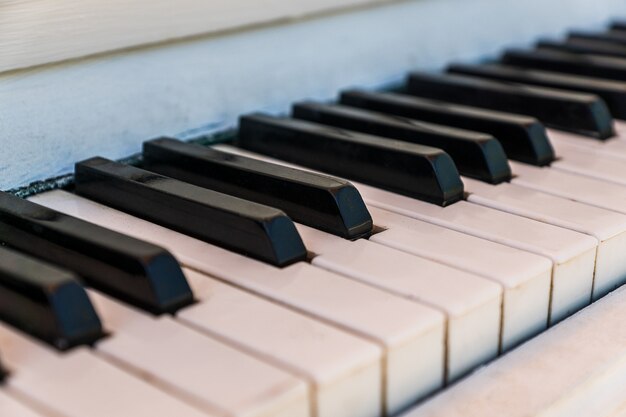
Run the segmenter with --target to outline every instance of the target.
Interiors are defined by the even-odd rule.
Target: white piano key
[[[459,202],[444,208],[368,186],[355,184],[368,203],[397,213],[443,226],[466,233],[548,257],[553,261],[552,286],[550,322],[555,323],[590,303],[592,291],[597,242],[595,238],[583,234],[464,201]]]
[[[602,180],[624,185],[626,184],[626,163],[623,159],[606,156],[599,152],[587,149],[582,149],[566,143],[555,144],[555,149],[559,158],[551,164],[551,168]]]
[[[44,415],[37,412],[15,399],[6,392],[0,389],[0,416],[7,417],[48,417]]]
[[[583,136],[568,132],[548,129],[548,136],[558,157],[561,149],[576,148],[584,152],[595,155],[622,160],[626,159],[626,140],[617,136],[603,141]]]
[[[361,239],[353,242],[300,224],[296,226],[308,249],[316,254],[312,261],[314,265],[348,276],[401,296],[420,301],[444,312],[448,318],[447,335],[447,364],[448,380],[453,382],[477,366],[497,356],[499,349],[501,321],[501,287],[487,279],[391,248]]]
[[[56,191],[33,196],[32,200],[55,209],[112,229],[161,245],[171,251],[184,264],[192,268],[267,297],[376,342],[386,350],[386,411],[395,411],[439,388],[443,384],[444,368],[444,315],[431,308],[381,291],[348,278],[302,263],[279,269],[224,250],[184,235],[131,216],[66,192]]]
[[[172,397],[139,379],[97,357],[88,348],[77,348],[65,353],[58,353],[15,331],[4,324],[0,324],[0,346],[8,366],[12,372],[5,385],[6,390],[31,403],[36,407],[55,417],[101,417],[122,416],[145,417],[170,417],[174,416],[197,417],[208,417],[216,415],[202,412]]]
[[[200,330],[233,343],[243,350],[253,353],[302,376],[312,382],[315,416],[376,416],[381,414],[381,350],[375,345],[312,319],[266,301],[258,297],[187,270],[187,275],[191,285],[201,302],[178,313],[179,319]]]
[[[593,292],[593,300],[597,299],[626,282],[626,258],[622,255],[626,250],[626,215],[580,203],[514,184],[502,184],[494,186],[473,180],[464,178],[466,189],[470,193],[468,201],[587,234],[596,238],[599,243],[596,256],[596,267]]]
[[[96,345],[96,352],[123,368],[131,371],[139,377],[199,409],[220,415],[260,417],[271,416],[289,417],[294,416],[303,417],[311,415],[307,384],[294,376],[191,329],[167,316],[155,318],[124,305],[96,291],[89,290],[90,296],[103,322],[104,327],[113,334]],[[233,314],[229,311],[217,311],[217,315]]]
[[[605,415],[623,402],[626,389],[626,327],[623,322],[626,315],[626,287],[623,287],[482,369],[461,382],[407,413],[402,417],[502,417],[544,416],[549,417],[596,416]]]
[[[450,229],[411,218],[374,207],[368,207],[376,225],[387,229],[372,236],[369,240],[411,253],[485,277],[501,285],[503,290],[502,332],[501,337],[502,350],[506,351],[547,328],[548,321],[552,262],[547,258]]]
[[[588,304],[591,298],[597,240],[589,236],[521,217],[463,201],[444,208],[390,192],[353,182],[369,206],[375,206],[410,217],[439,225],[550,258],[553,262],[552,283],[552,291],[550,305],[550,322],[555,323]],[[257,158],[290,166],[294,165],[225,145],[220,145],[215,148],[225,151]]]

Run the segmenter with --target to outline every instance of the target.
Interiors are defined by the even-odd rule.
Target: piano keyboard
[[[537,416],[608,415],[626,407],[626,331],[622,319],[626,310],[626,215],[626,25],[617,23],[603,33],[572,33],[563,41],[540,41],[534,49],[505,51],[497,61],[475,65],[453,64],[440,74],[412,72],[403,87],[388,93],[347,89],[334,103],[300,102],[286,118],[259,113],[242,116],[235,139],[207,146],[164,137],[145,142],[141,159],[135,166],[98,157],[77,162],[72,186],[23,198],[4,192],[0,196],[0,416],[23,417],[199,416],[218,417]]]

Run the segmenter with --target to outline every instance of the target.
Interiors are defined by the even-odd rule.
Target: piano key
[[[554,154],[543,127],[537,120],[527,116],[488,110],[400,94],[368,92],[364,90],[349,90],[341,93],[340,102],[347,105],[414,119],[422,120],[490,134],[498,139],[510,159],[541,166],[549,164],[554,158]]]
[[[81,344],[91,344],[103,336],[101,323],[85,291],[74,274],[68,271],[0,246],[0,319],[52,345],[62,351]]]
[[[487,134],[454,128],[396,116],[391,116],[380,113],[334,104],[323,104],[312,102],[302,102],[294,105],[292,113],[294,118],[378,136],[395,139],[442,149],[452,157],[461,174],[495,184],[510,180],[511,174],[503,148],[495,138]]]
[[[10,417],[46,417],[32,409],[26,404],[21,403],[3,390],[0,390],[0,415]]]
[[[496,64],[489,65],[453,65],[447,68],[449,72],[486,78],[490,79],[528,84],[594,94],[602,98],[615,118],[626,119],[626,83],[583,76],[573,75],[547,71],[528,69]]]
[[[461,377],[479,365],[497,356],[499,350],[502,301],[502,290],[500,286],[481,277],[362,239],[354,242],[349,242],[323,232],[298,224],[298,228],[308,246],[316,255],[312,261],[313,265],[347,276],[400,296],[420,301],[445,313],[448,319],[447,350],[447,361],[448,381],[453,381]]]
[[[444,316],[432,308],[386,293],[350,279],[302,263],[279,269],[219,248],[66,192],[54,191],[30,197],[35,201],[113,229],[117,230],[171,247],[184,265],[257,294],[370,340],[385,348],[386,408],[388,412],[397,411],[441,387],[444,374]]]
[[[238,146],[257,152],[284,159],[332,174],[343,176],[350,172],[361,181],[405,195],[431,202],[443,206],[451,204],[461,199],[463,195],[463,187],[456,167],[449,155],[439,149],[357,133],[298,120],[283,119],[262,115],[251,115],[240,118],[239,134],[236,142]]]
[[[611,32],[616,32],[620,33],[621,32],[626,31],[626,21],[616,21],[612,23],[611,24],[610,26]]]
[[[608,42],[600,40],[586,39],[575,39],[568,39],[562,42],[551,41],[547,40],[542,40],[537,43],[537,48],[571,53],[588,54],[602,55],[618,57],[622,58],[626,57],[626,45],[622,45],[615,43]]]
[[[381,348],[317,321],[218,282],[197,273],[191,277],[192,284],[204,301],[180,313],[179,319],[194,328],[228,341],[240,349],[257,355],[267,361],[283,367],[309,381],[314,386],[311,390],[316,415],[321,417],[346,416],[377,416],[381,414],[382,399],[381,364]],[[415,360],[410,350],[404,354],[410,356],[405,360]],[[411,387],[402,387],[406,390]]]
[[[371,218],[357,190],[344,180],[266,163],[249,158],[235,156],[204,146],[189,144],[171,138],[161,138],[143,143],[143,165],[146,169],[199,186],[237,197],[253,201],[283,210],[294,220],[343,237],[353,239],[370,234],[372,229]]]
[[[593,284],[594,265],[597,240],[592,237],[564,229],[466,202],[460,202],[448,208],[442,208],[354,182],[370,208],[376,206],[403,215],[452,229],[537,254],[552,260],[552,291],[550,305],[550,323],[554,323],[583,307],[590,301]],[[255,157],[252,153],[219,144],[218,149]]]
[[[94,158],[76,164],[75,179],[77,193],[162,225],[276,265],[283,266],[306,258],[306,250],[291,220],[281,211],[273,208],[202,188],[131,166],[100,158]]]
[[[626,282],[626,262],[622,255],[626,249],[626,216],[615,212],[561,198],[518,185],[512,184],[503,184],[496,186],[488,186],[475,180],[465,179],[465,183],[470,194],[468,201],[576,231],[595,237],[599,243],[596,255],[596,267],[592,297],[594,301]]]
[[[388,229],[370,236],[371,241],[378,242],[394,248],[439,262],[469,272],[483,276],[500,284],[503,288],[503,297],[505,301],[503,312],[504,319],[501,338],[502,349],[506,350],[545,328],[548,324],[552,263],[548,258],[513,248],[384,210],[370,205],[368,209],[375,214],[377,228]],[[221,150],[238,155],[242,155],[288,166],[294,165],[226,145],[216,145]],[[497,253],[498,264],[493,261]]]
[[[626,288],[621,288],[577,314],[484,368],[468,378],[406,413],[401,417],[497,417],[505,415],[510,417],[539,416],[565,417],[575,415],[588,416],[615,415],[607,413],[624,401],[624,388],[626,328],[623,324],[623,318],[626,313]]]
[[[66,215],[6,193],[0,193],[0,239],[3,243],[27,253],[75,272],[89,285],[100,289],[123,299],[154,313],[171,312],[193,301],[193,296],[176,260],[166,251],[159,247]]]
[[[545,329],[548,323],[552,262],[547,258],[513,248],[439,226],[414,219],[374,207],[369,207],[377,226],[386,229],[373,235],[369,240],[375,242],[429,259],[484,277],[502,286],[503,296],[501,340],[501,350],[506,351]]]
[[[626,81],[626,60],[620,58],[597,55],[585,55],[549,50],[508,50],[503,55],[501,59],[502,63],[518,66],[587,76],[622,81]]]
[[[177,398],[203,411],[218,415],[262,417],[269,415],[284,416],[308,416],[310,409],[307,384],[294,376],[229,346],[195,331],[167,316],[156,318],[149,316],[113,300],[107,296],[92,290],[90,294],[102,318],[106,329],[112,332],[112,336],[97,343],[95,353]],[[318,329],[316,335],[324,334],[325,347],[331,346],[338,337],[331,332]],[[211,288],[211,303],[219,296],[220,284],[214,284]],[[234,314],[233,310],[213,310],[219,316]],[[262,324],[266,318],[256,314],[253,319]],[[192,271],[184,271],[189,277],[198,274]],[[276,343],[288,343],[279,338]],[[355,355],[360,352],[355,349],[351,351]],[[183,309],[178,313],[182,314],[188,309]],[[282,314],[291,314],[287,309]],[[250,325],[250,316],[246,322]],[[329,367],[328,363],[320,366]]]
[[[565,132],[556,130],[548,129],[548,134],[552,143],[555,148],[574,147],[589,153],[589,155],[595,155],[622,160],[626,159],[626,141],[619,137],[620,122],[616,120],[615,127],[617,135],[612,138],[605,141],[601,141],[591,140],[587,137],[574,134],[569,132]]]
[[[408,84],[408,92],[412,95],[490,109],[523,114],[535,117],[547,125],[563,130],[577,132],[602,139],[610,138],[613,134],[612,117],[605,103],[595,95],[529,86],[521,84],[498,82],[475,77],[455,75],[443,75],[423,73],[411,73]]]
[[[446,208],[441,208],[371,187],[355,183],[367,204],[375,206],[408,216],[450,228],[462,232],[548,257],[553,261],[552,287],[550,323],[555,323],[575,312],[590,302],[592,289],[597,241],[592,237],[568,230],[463,201]]]
[[[598,33],[585,32],[579,31],[573,31],[568,33],[567,40],[587,40],[600,41],[614,43],[620,45],[626,45],[626,35],[621,31],[610,31]]]
[[[26,401],[44,414],[56,417],[109,417],[113,416],[158,417],[184,416],[189,417],[211,417],[217,415],[201,412],[175,399],[154,387],[97,357],[88,348],[80,347],[60,355],[0,323],[0,345],[13,372],[3,388],[13,395]]]
[[[560,159],[554,162],[551,167],[554,169],[565,171],[623,185],[626,185],[626,165],[623,160],[598,154],[593,151],[589,152],[580,148],[567,143],[559,143],[557,148]]]

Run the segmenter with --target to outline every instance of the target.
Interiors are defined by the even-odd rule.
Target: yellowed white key
[[[35,411],[23,403],[18,401],[14,398],[8,393],[3,390],[0,390],[0,416],[13,417],[49,417]]]
[[[502,303],[502,290],[500,286],[482,277],[426,259],[422,258],[362,239],[352,242],[330,234],[302,225],[296,225],[308,249],[316,254],[312,261],[314,265],[345,275],[406,298],[418,300],[445,313],[448,319],[447,330],[447,360],[448,378],[451,382],[462,376],[477,366],[497,356],[499,349]]]
[[[559,197],[519,185],[506,183],[497,185],[488,184],[471,179],[463,178],[466,188],[469,193],[468,201],[576,231],[590,235],[597,239],[599,243],[597,251],[593,295],[594,300],[626,282],[626,259],[623,255],[626,250],[626,215]]]
[[[626,390],[626,327],[623,322],[626,315],[626,287],[622,287],[494,362],[457,384],[403,415],[405,417],[515,417],[538,416],[546,417],[607,416],[623,403]]]
[[[385,353],[385,405],[388,412],[396,411],[432,392],[443,384],[444,370],[444,345],[445,317],[437,310],[304,263],[299,263],[281,269],[244,257],[66,192],[56,191],[34,196],[33,201],[83,219],[163,246],[171,251],[184,265],[244,288],[373,341],[383,348]]]

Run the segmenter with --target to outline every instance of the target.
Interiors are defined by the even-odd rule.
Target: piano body
[[[0,3],[0,238],[0,417],[135,417],[148,416],[223,417],[626,416],[626,193],[626,19],[624,0],[569,1],[425,0],[179,1],[32,0]]]

